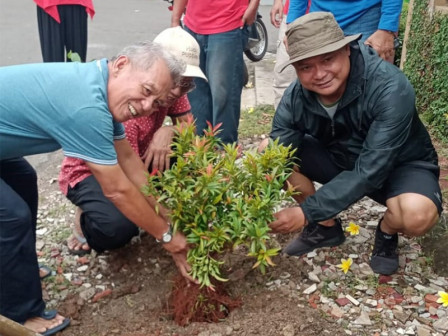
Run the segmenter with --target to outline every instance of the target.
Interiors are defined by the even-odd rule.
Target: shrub
[[[438,137],[444,141],[448,141],[448,44],[445,37],[448,36],[448,16],[438,12],[437,11],[431,19],[428,13],[428,1],[415,1],[410,34],[407,46],[407,50],[406,61],[404,65],[404,71],[410,80],[416,92],[417,107]]]
[[[272,221],[275,208],[284,200],[288,199],[294,192],[291,185],[284,192],[283,188],[291,172],[288,162],[292,153],[289,149],[272,141],[263,153],[259,153],[254,150],[246,153],[242,159],[237,159],[239,149],[234,145],[223,145],[216,136],[218,129],[210,126],[203,137],[196,136],[193,121],[177,126],[173,147],[173,155],[176,161],[170,170],[151,174],[148,178],[148,183],[144,190],[146,194],[154,196],[158,203],[170,210],[170,218],[174,230],[183,232],[192,246],[187,256],[193,278],[198,279],[201,285],[211,286],[211,278],[221,281],[226,281],[221,274],[222,257],[226,250],[242,245],[248,249],[248,255],[256,259],[254,266],[264,272],[268,265],[273,265],[271,258],[280,250],[269,246],[269,230],[268,223]]]

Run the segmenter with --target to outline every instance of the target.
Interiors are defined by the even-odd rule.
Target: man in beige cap
[[[341,245],[345,239],[340,219],[334,217],[365,195],[388,207],[377,227],[374,246],[370,263],[374,272],[382,274],[393,274],[399,267],[397,249],[398,233],[414,236],[424,235],[436,222],[442,210],[441,191],[438,183],[439,171],[437,156],[429,136],[416,111],[414,90],[405,76],[398,68],[383,60],[369,47],[357,42],[359,35],[345,36],[330,12],[314,12],[298,19],[292,23],[286,33],[290,65],[294,66],[298,78],[286,91],[276,111],[270,137],[297,149],[297,168],[289,180],[301,193],[296,199],[300,206],[282,210],[274,215],[276,220],[270,224],[273,231],[282,233],[295,232],[303,229],[299,235],[284,248],[283,252],[289,255],[302,255],[320,247]],[[314,187],[313,180],[324,185],[316,191]]]
[[[180,82],[171,91],[167,98],[163,101],[159,101],[159,107],[154,109],[150,115],[129,120],[124,123],[127,138],[132,148],[145,163],[145,167],[151,171],[155,169],[162,171],[169,168],[172,139],[174,135],[174,126],[163,125],[166,116],[170,117],[173,123],[184,122],[193,117],[187,94],[195,88],[193,77],[207,79],[199,67],[199,46],[195,39],[180,27],[166,29],[156,36],[154,42],[160,45],[177,59],[186,63]],[[89,253],[92,248],[99,252],[121,247],[130,241],[132,237],[139,233],[138,227],[130,220],[104,195],[100,186],[84,161],[76,158],[66,157],[63,162],[59,178],[60,189],[77,207],[72,236],[66,241],[70,252],[79,255]],[[168,244],[172,237],[170,228],[162,238],[162,244]]]

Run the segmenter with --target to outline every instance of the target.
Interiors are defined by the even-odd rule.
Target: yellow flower
[[[448,305],[448,293],[447,293],[443,291],[439,291],[438,294],[440,298],[437,301],[437,303],[442,303],[444,307],[447,307]]]
[[[359,233],[360,226],[356,224],[353,222],[349,222],[349,225],[345,230],[351,234],[349,235],[358,235]]]
[[[337,267],[338,267],[346,274],[350,268],[353,262],[354,261],[350,258],[346,259],[341,259],[341,264],[337,265]]]
[[[254,112],[254,108],[252,107],[250,107],[247,112],[249,113],[247,114],[250,114]]]

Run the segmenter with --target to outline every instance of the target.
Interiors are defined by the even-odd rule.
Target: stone
[[[371,307],[377,307],[378,303],[378,301],[377,300],[367,299],[366,302],[367,305]]]
[[[416,327],[416,332],[417,336],[431,336],[431,329],[428,327],[424,325],[421,325]]]
[[[345,314],[343,310],[337,307],[333,307],[330,313],[333,317],[338,318],[342,318],[344,315]]]
[[[350,304],[350,300],[348,298],[344,297],[343,298],[339,298],[334,301],[340,306],[343,307],[349,304]]]
[[[438,320],[433,323],[433,328],[438,331],[445,332],[447,332],[448,330],[448,318],[446,317],[445,317]]]
[[[321,281],[317,275],[315,273],[311,272],[309,274],[308,272],[308,277],[311,281],[316,283],[320,283]]]
[[[405,324],[409,317],[410,317],[410,313],[408,312],[402,312],[397,310],[393,310],[393,314],[395,318],[396,319],[402,323]]]
[[[308,295],[316,291],[317,290],[317,286],[318,285],[314,284],[310,286],[303,291],[304,294]]]
[[[287,324],[282,330],[282,335],[285,336],[294,336],[295,334],[294,326],[291,324]]]
[[[359,301],[354,298],[348,294],[347,293],[346,297],[348,300],[356,306],[358,306],[360,304]]]
[[[368,326],[372,325],[372,323],[368,314],[364,311],[362,311],[360,315],[353,323],[356,325]]]

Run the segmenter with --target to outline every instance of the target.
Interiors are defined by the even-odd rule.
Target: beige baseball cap
[[[185,62],[186,64],[186,68],[182,76],[187,77],[199,77],[208,80],[199,66],[200,58],[199,60],[200,50],[199,44],[193,37],[179,26],[165,29],[155,37],[154,42],[160,44],[177,58]]]
[[[341,48],[351,42],[360,38],[361,34],[345,36],[342,30],[339,26],[332,13],[328,12],[312,12],[301,17],[292,22],[285,33],[287,40],[287,50],[290,60],[281,66],[281,72],[290,64],[308,58],[335,51]]]

